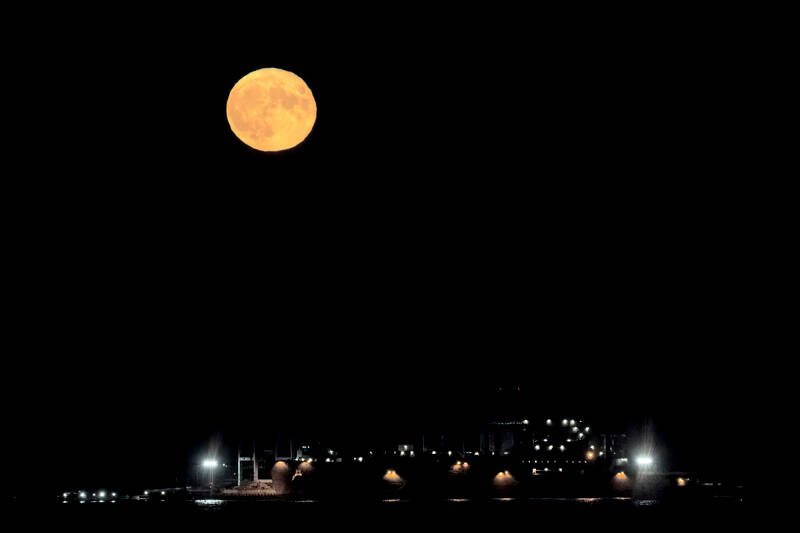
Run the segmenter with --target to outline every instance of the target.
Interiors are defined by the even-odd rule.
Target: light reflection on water
[[[201,500],[195,500],[196,505],[207,506],[215,506],[220,505],[224,503],[224,500],[218,499],[205,499]]]

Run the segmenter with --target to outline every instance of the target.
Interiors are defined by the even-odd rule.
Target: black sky
[[[71,12],[70,25],[51,21],[29,36],[43,46],[21,62],[15,110],[26,126],[6,175],[8,330],[5,372],[15,454],[35,451],[49,458],[54,485],[70,478],[96,480],[112,457],[128,457],[114,479],[161,474],[216,434],[229,434],[252,416],[275,425],[291,423],[297,408],[331,431],[354,420],[436,420],[471,404],[502,381],[521,383],[532,392],[532,409],[570,407],[630,426],[650,418],[688,466],[719,458],[720,428],[736,420],[744,332],[737,313],[743,296],[740,247],[752,206],[738,198],[747,185],[735,170],[741,154],[733,143],[737,116],[730,87],[739,46],[714,17],[647,16],[610,25],[569,18],[554,29],[546,19],[496,13],[482,22],[479,13],[336,19],[337,23],[318,21],[310,35],[297,23],[276,34],[232,25],[164,15],[109,16],[99,25]],[[313,132],[299,147],[280,154],[261,154],[239,143],[228,127],[224,110],[228,91],[242,75],[262,67],[280,67],[302,76],[315,95],[319,112]],[[17,480],[44,473],[35,466],[15,469]]]

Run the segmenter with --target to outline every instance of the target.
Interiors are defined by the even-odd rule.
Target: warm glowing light
[[[227,103],[227,118],[233,133],[243,142],[253,148],[263,151],[277,151],[289,149],[301,143],[311,131],[315,123],[317,111],[316,103],[310,90],[304,81],[293,73],[278,68],[264,68],[247,74],[236,83],[230,93]]]
[[[678,477],[677,480],[677,484],[682,487],[686,485],[686,481],[684,478],[680,477]]]
[[[627,475],[623,472],[625,471],[619,471],[615,476],[616,479],[622,481],[627,480]]]
[[[496,476],[497,479],[501,479],[505,477],[505,473],[503,472],[499,472]]]
[[[586,454],[586,458],[590,460],[594,459],[594,452],[592,451],[588,451]]]
[[[470,465],[466,462],[463,462],[462,465],[464,468],[468,468],[469,466]]]
[[[388,470],[387,470],[383,478],[384,480],[393,482],[400,481],[400,477],[395,470],[391,469],[390,469]]]

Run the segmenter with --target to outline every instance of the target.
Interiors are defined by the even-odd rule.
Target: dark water
[[[717,529],[738,526],[744,517],[743,499],[737,498],[711,498],[698,501],[655,501],[614,498],[525,499],[499,498],[481,500],[455,499],[436,502],[424,502],[390,498],[379,502],[323,502],[312,500],[277,501],[232,501],[214,500],[150,503],[120,501],[115,503],[51,504],[36,509],[16,508],[31,526],[40,521],[53,519],[61,526],[97,531],[141,530],[188,531],[409,531],[432,531],[516,529],[559,531],[585,531],[586,527],[619,530],[691,531],[712,528]]]

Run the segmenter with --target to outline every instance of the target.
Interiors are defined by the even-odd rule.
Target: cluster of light
[[[461,461],[457,461],[451,468],[451,470],[455,472],[459,472],[465,470],[469,468],[469,464],[465,461],[463,462]]]
[[[642,466],[647,466],[652,465],[653,461],[652,457],[646,456],[641,456],[636,458],[636,461],[637,465]]]
[[[218,462],[215,460],[211,459],[207,459],[202,462],[203,467],[212,468],[214,468],[218,466]]]
[[[507,478],[511,478],[511,473],[507,470],[498,473],[495,477],[497,480],[501,480]]]
[[[627,476],[624,471],[619,471],[615,476],[616,479],[622,481],[627,480]]]
[[[400,479],[400,477],[396,472],[395,470],[391,469],[390,469],[386,471],[386,472],[383,479],[385,480],[392,481],[396,481]]]

